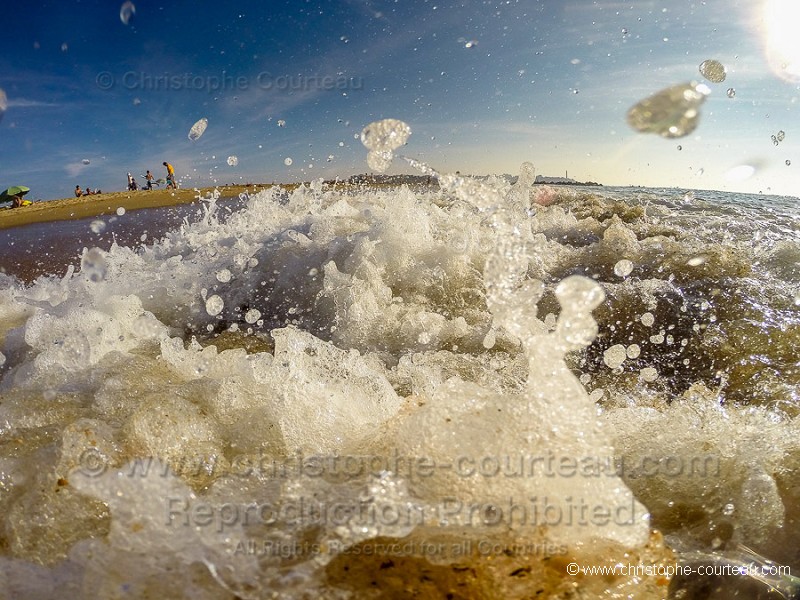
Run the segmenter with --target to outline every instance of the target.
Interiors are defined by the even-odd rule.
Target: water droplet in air
[[[94,220],[90,225],[90,229],[93,233],[98,234],[105,230],[106,226],[105,222],[101,220]]]
[[[128,25],[131,19],[136,12],[135,5],[131,1],[127,1],[122,4],[120,11],[120,20],[124,25]]]
[[[92,248],[86,252],[81,261],[81,272],[88,277],[90,281],[97,282],[101,281],[105,278],[107,270],[107,263],[103,252],[97,248]]]
[[[123,207],[118,207],[116,211],[116,213],[118,216],[122,216],[126,213],[126,209]]]
[[[651,367],[648,367],[640,370],[640,375],[641,379],[647,382],[652,382],[658,379],[658,373],[656,369]]]
[[[667,88],[639,102],[628,111],[627,118],[628,123],[633,129],[645,133],[655,133],[664,137],[673,138],[682,137],[692,132],[697,126],[699,119],[699,108],[710,91],[707,86],[693,82],[678,85]]]
[[[483,340],[482,344],[483,344],[484,348],[488,349],[492,349],[495,345],[496,341],[496,335],[494,330],[490,329],[487,333]]]
[[[700,265],[706,262],[706,260],[707,260],[705,256],[697,256],[689,259],[686,264],[689,266],[695,267]]]
[[[409,126],[402,121],[395,119],[385,119],[368,124],[362,131],[360,137],[362,143],[367,149],[377,151],[391,151],[405,144],[411,134],[411,130]]]
[[[700,73],[708,80],[714,83],[722,83],[726,78],[726,69],[719,61],[710,59],[702,62],[699,66]]]
[[[83,165],[88,165],[90,164],[90,160],[88,159],[82,159],[82,161],[81,161]]]
[[[255,324],[261,317],[261,312],[256,309],[249,309],[245,315],[245,321],[250,324]]]
[[[233,167],[238,165],[238,157],[234,155],[232,155],[227,158],[227,163],[228,165]]]
[[[622,259],[614,265],[614,272],[617,276],[621,277],[625,277],[629,275],[632,271],[634,267],[634,263],[631,261],[626,259]]]
[[[292,158],[288,157],[284,159],[284,164],[287,166],[291,166],[293,162]]]
[[[208,120],[205,118],[200,118],[191,128],[189,132],[188,137],[191,141],[195,141],[201,137],[205,131],[208,125]]]
[[[728,88],[727,92],[726,93],[728,98],[734,98],[736,94],[736,92],[734,88]]]
[[[776,135],[778,141],[781,142],[785,139],[785,132],[782,130],[777,133],[777,137]]]
[[[628,34],[628,29],[626,28],[622,28],[621,32],[623,36],[624,36]]]
[[[362,144],[370,150],[367,160],[368,165],[375,171],[382,172],[388,168],[393,158],[393,150],[405,144],[411,134],[411,129],[405,122],[395,119],[385,119],[368,124],[362,131],[360,137]]]
[[[678,151],[681,151],[682,150],[682,146],[680,145],[678,145],[677,148]]]
[[[787,159],[785,162],[786,166],[790,166],[791,164],[791,160]]]
[[[286,125],[286,121],[282,119],[281,119],[277,121],[277,125],[280,127],[285,127]]]
[[[224,307],[224,301],[220,296],[216,295],[211,295],[206,301],[205,305],[207,313],[211,316],[215,316],[221,313]]]
[[[756,173],[756,168],[751,165],[739,165],[728,170],[725,174],[725,178],[731,181],[740,182],[752,177]]]
[[[465,48],[469,49],[470,48],[477,47],[478,43],[476,40],[470,40],[465,43]]]
[[[649,327],[653,325],[655,321],[655,319],[652,313],[648,312],[642,314],[640,318],[640,322],[645,326]]]
[[[68,50],[68,45],[65,41],[65,43],[62,43],[61,47],[61,51],[63,52],[67,52]]]
[[[379,172],[383,172],[387,170],[391,164],[393,156],[392,151],[371,151],[368,153],[367,162],[368,166],[373,170]]]
[[[727,503],[724,507],[722,513],[726,516],[732,516],[735,511],[735,507],[733,503]]]
[[[7,98],[5,91],[0,87],[0,120],[1,122],[4,115],[8,105]]]
[[[611,369],[615,369],[621,366],[627,358],[627,352],[625,347],[621,344],[617,344],[605,350],[603,354],[603,362]]]
[[[639,357],[641,353],[641,350],[639,344],[632,344],[626,348],[626,353],[627,357],[631,359],[635,359]]]
[[[232,273],[227,269],[222,269],[216,273],[216,278],[219,282],[226,283],[230,282],[232,278]]]

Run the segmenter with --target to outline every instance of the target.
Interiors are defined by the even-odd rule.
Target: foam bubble
[[[635,264],[631,261],[626,259],[622,259],[614,265],[614,272],[617,276],[622,277],[627,277],[633,270]]]
[[[224,307],[224,302],[222,298],[218,295],[212,295],[206,299],[205,305],[206,311],[210,316],[215,316],[221,313]]]

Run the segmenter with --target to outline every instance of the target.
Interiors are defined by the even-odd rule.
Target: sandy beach
[[[273,184],[255,184],[248,186],[243,185],[210,187],[197,189],[120,191],[76,198],[34,202],[30,205],[17,208],[0,209],[0,230],[36,223],[80,219],[91,217],[117,214],[119,207],[129,211],[147,208],[172,206],[189,203],[199,196],[206,197],[217,188],[223,197],[234,197],[243,192],[253,193],[271,187]]]

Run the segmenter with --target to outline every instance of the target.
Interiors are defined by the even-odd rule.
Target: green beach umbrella
[[[0,195],[0,201],[7,200],[14,196],[22,196],[29,192],[30,188],[23,186],[12,186],[3,191]]]

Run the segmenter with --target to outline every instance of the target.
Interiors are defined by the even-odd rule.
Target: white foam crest
[[[604,417],[615,433],[615,443],[629,465],[640,465],[644,471],[629,470],[627,480],[642,501],[669,520],[675,509],[707,516],[707,520],[696,524],[694,534],[702,540],[711,526],[726,523],[732,528],[731,542],[762,545],[785,525],[786,510],[777,481],[799,449],[796,425],[789,421],[779,421],[768,410],[754,407],[744,411],[722,407],[715,393],[697,384],[679,400],[661,408],[633,407],[609,410]],[[723,514],[724,506],[733,505],[729,514]]]

